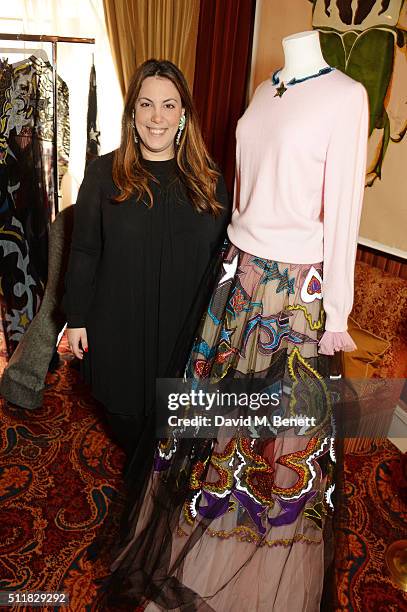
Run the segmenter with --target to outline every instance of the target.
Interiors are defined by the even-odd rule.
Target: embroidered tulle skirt
[[[280,387],[284,415],[317,415],[316,425],[304,432],[291,423],[281,430],[259,428],[254,436],[243,428],[219,430],[216,439],[197,436],[185,439],[172,436],[156,445],[154,463],[141,491],[128,510],[120,546],[113,564],[109,587],[110,602],[145,605],[147,610],[191,610],[227,612],[315,611],[319,609],[330,547],[327,543],[333,503],[335,453],[332,429],[331,400],[326,381],[330,359],[318,354],[318,342],[324,330],[321,263],[289,264],[263,259],[241,251],[229,242],[223,250],[214,290],[193,342],[185,372],[188,379],[210,379],[211,383],[238,378],[240,383],[263,378]]]

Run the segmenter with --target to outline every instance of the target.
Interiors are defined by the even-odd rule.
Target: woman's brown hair
[[[216,187],[219,174],[205,146],[200,129],[197,115],[187,83],[182,73],[172,62],[150,59],[141,64],[133,76],[126,95],[122,124],[121,145],[115,153],[113,165],[113,180],[120,192],[114,201],[122,202],[134,194],[139,200],[148,195],[150,205],[153,205],[153,196],[148,184],[148,179],[155,180],[153,176],[148,173],[141,163],[142,157],[139,144],[135,142],[135,131],[133,114],[142,83],[146,77],[156,76],[169,79],[175,86],[180,94],[182,106],[185,110],[186,124],[181,136],[179,145],[175,145],[175,154],[179,176],[196,210],[202,212],[210,212],[216,216],[220,214],[222,207],[216,200]]]

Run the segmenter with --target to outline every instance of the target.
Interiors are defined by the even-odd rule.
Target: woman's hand
[[[82,360],[84,355],[84,352],[88,352],[88,345],[86,328],[67,328],[67,335],[69,347],[74,356]]]

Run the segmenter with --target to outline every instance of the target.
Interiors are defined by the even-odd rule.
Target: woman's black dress
[[[145,169],[160,181],[150,183],[154,201],[152,208],[133,197],[122,203],[115,203],[112,198],[119,193],[112,180],[113,152],[99,158],[89,165],[75,207],[75,220],[64,302],[69,327],[86,327],[89,349],[84,358],[83,369],[95,398],[104,404],[110,423],[119,442],[129,454],[137,443],[140,432],[154,402],[155,379],[166,375],[180,333],[185,327],[206,270],[222,242],[229,214],[227,192],[222,176],[218,181],[217,198],[224,207],[221,217],[195,211],[178,176],[175,159],[164,161],[143,161]]]

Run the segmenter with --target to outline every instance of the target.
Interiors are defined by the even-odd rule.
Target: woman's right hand
[[[84,353],[88,351],[88,345],[86,328],[68,328],[67,331],[68,344],[71,351],[77,359],[83,359]]]

